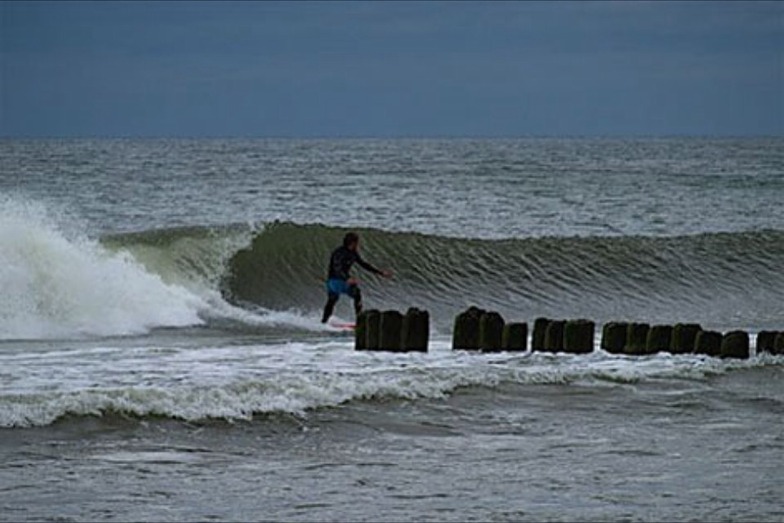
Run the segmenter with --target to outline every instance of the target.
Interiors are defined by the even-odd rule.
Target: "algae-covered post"
[[[364,311],[357,315],[355,329],[355,350],[367,350],[367,317],[368,311]]]
[[[673,328],[669,352],[673,354],[685,354],[694,352],[697,335],[703,328],[698,324],[677,323]]]
[[[380,334],[379,349],[386,351],[401,351],[401,338],[403,318],[401,312],[394,310],[389,310],[381,313],[380,322]]]
[[[505,323],[502,338],[502,348],[506,351],[527,351],[527,323],[522,322]]]
[[[646,341],[646,354],[654,354],[661,351],[669,351],[671,347],[671,342],[673,330],[674,330],[672,326],[664,325],[654,325],[649,330]]]
[[[479,350],[479,324],[481,317],[486,311],[473,306],[456,316],[453,333],[453,349]]]
[[[627,337],[624,352],[631,355],[641,355],[645,354],[647,341],[647,337],[650,327],[648,324],[642,323],[629,323],[627,330]]]
[[[594,342],[595,322],[583,319],[569,321],[565,324],[563,338],[563,348],[565,352],[577,354],[593,352]]]
[[[757,334],[756,340],[756,351],[758,355],[763,352],[774,353],[774,348],[777,331],[762,331]]]
[[[545,351],[552,352],[559,352],[563,350],[563,346],[564,330],[566,322],[567,321],[557,320],[549,323],[545,331]]]
[[[413,307],[408,309],[403,319],[402,334],[402,349],[405,351],[414,351],[427,352],[428,348],[429,334],[429,315],[428,311],[418,309]]]
[[[622,322],[611,322],[603,325],[601,345],[602,349],[612,354],[619,354],[623,353],[626,343],[628,327],[628,323]]]
[[[745,359],[749,358],[749,346],[750,346],[748,333],[741,331],[733,331],[724,335],[721,343],[720,354],[722,358],[736,358]]]
[[[504,326],[505,322],[501,315],[496,312],[487,312],[481,316],[479,328],[479,346],[482,351],[491,352],[500,351],[502,347],[502,339]]]
[[[377,310],[369,310],[365,312],[365,323],[366,333],[365,350],[379,350],[380,345],[380,325],[381,313]]]
[[[545,351],[545,336],[547,327],[552,320],[541,317],[535,319],[533,327],[532,340],[531,347],[532,351]]]
[[[695,353],[711,356],[719,356],[721,352],[721,346],[723,337],[721,333],[713,331],[700,331],[696,337],[695,346]]]
[[[775,338],[774,343],[774,347],[772,353],[776,355],[784,355],[784,332],[778,332]]]

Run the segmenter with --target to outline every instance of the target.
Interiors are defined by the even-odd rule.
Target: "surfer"
[[[390,279],[393,273],[388,270],[381,270],[364,261],[359,254],[359,235],[353,232],[349,232],[344,236],[343,244],[332,252],[330,259],[326,285],[328,296],[321,323],[326,323],[332,314],[341,294],[345,294],[353,299],[356,316],[362,311],[362,301],[361,292],[358,286],[358,281],[348,273],[355,262],[366,270]]]

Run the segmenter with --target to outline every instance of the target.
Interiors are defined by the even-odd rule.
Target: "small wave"
[[[783,357],[732,361],[696,356],[657,356],[632,360],[595,353],[588,356],[529,354],[498,361],[496,356],[450,354],[455,363],[435,362],[423,355],[417,365],[395,365],[393,355],[388,363],[352,370],[309,372],[276,372],[274,376],[236,379],[222,385],[200,386],[95,387],[63,392],[51,391],[0,396],[0,427],[23,427],[46,426],[66,417],[101,416],[119,415],[140,418],[169,418],[189,421],[220,420],[234,421],[251,420],[254,416],[279,413],[305,415],[311,410],[335,407],[348,402],[432,399],[441,399],[465,388],[476,387],[492,390],[507,384],[522,385],[588,383],[632,384],[660,378],[700,379],[732,370],[784,363]]]

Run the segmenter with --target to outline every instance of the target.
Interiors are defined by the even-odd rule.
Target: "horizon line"
[[[144,135],[139,134],[117,135],[108,134],[102,135],[4,135],[0,134],[0,140],[97,140],[101,139],[112,140],[217,140],[501,140],[538,139],[626,139],[711,138],[715,139],[768,138],[784,138],[784,131],[780,134],[752,133],[745,134],[717,133],[667,133],[655,134],[635,133],[621,134],[617,133],[601,134],[540,134],[458,135],[442,135],[438,134],[426,135],[374,135],[370,134],[342,135],[217,135],[154,134]]]

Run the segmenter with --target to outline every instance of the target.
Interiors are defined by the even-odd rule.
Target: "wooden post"
[[[377,310],[368,310],[366,313],[366,334],[365,349],[370,351],[379,350],[380,342],[380,325],[381,313]]]
[[[502,350],[502,339],[504,326],[505,322],[501,315],[496,312],[487,312],[481,316],[479,327],[479,346],[482,351],[491,352],[496,352]]]
[[[355,334],[355,349],[360,351],[367,350],[367,316],[369,311],[363,311],[357,316],[354,334]]]
[[[696,337],[695,346],[695,353],[711,356],[719,356],[721,352],[722,337],[721,333],[712,331],[700,331]]]
[[[655,325],[650,328],[647,336],[646,345],[646,354],[654,354],[661,351],[667,352],[671,349],[672,334],[674,330],[672,326],[664,325]]]
[[[703,328],[698,324],[690,324],[678,323],[673,328],[669,351],[673,354],[685,354],[695,352],[695,344],[697,335]]]
[[[723,336],[720,352],[721,358],[733,358],[748,359],[750,354],[750,346],[748,333],[741,331],[732,331]]]
[[[579,354],[592,352],[594,348],[594,343],[595,323],[591,321],[583,319],[567,321],[564,330],[563,347],[564,351],[568,353]]]
[[[626,354],[635,355],[641,355],[645,354],[648,332],[650,328],[649,324],[639,323],[632,323],[628,325],[626,344],[624,351]]]
[[[535,319],[533,328],[532,339],[532,351],[545,351],[545,336],[548,325],[552,320],[540,317]]]
[[[409,308],[403,319],[402,334],[402,351],[414,351],[427,352],[428,348],[429,334],[429,312],[415,308]]]
[[[523,322],[505,324],[502,337],[502,348],[506,351],[527,351],[527,323]]]
[[[762,331],[758,333],[756,340],[756,350],[757,354],[764,352],[775,354],[774,349],[776,337],[778,333],[775,331]]]
[[[549,352],[558,352],[563,351],[564,330],[566,322],[559,320],[549,322],[545,334],[545,350]]]
[[[485,311],[476,307],[471,307],[457,316],[455,320],[453,334],[453,349],[479,350],[479,322]]]
[[[393,351],[397,352],[401,351],[401,338],[403,318],[401,312],[394,310],[389,310],[381,313],[380,322],[380,335],[379,350],[388,351]]]
[[[626,343],[628,327],[628,323],[620,322],[611,322],[604,325],[603,329],[601,345],[602,349],[612,354],[619,354],[623,353]]]

